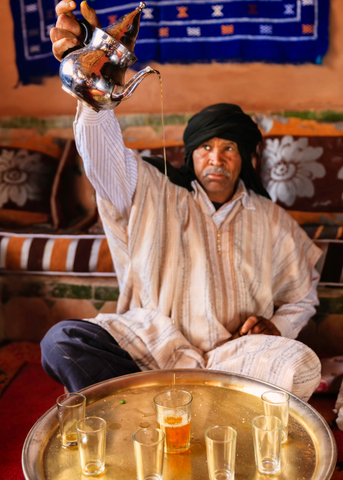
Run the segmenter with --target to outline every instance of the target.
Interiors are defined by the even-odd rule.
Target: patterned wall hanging
[[[177,0],[147,0],[147,7],[143,10],[140,30],[135,52],[141,64],[153,60],[163,63],[189,63],[218,61],[222,62],[233,61],[240,62],[263,61],[277,63],[320,63],[328,48],[329,8],[329,0],[225,0],[221,1]],[[57,0],[10,0],[14,22],[17,59],[20,80],[25,84],[38,81],[44,76],[53,75],[58,72],[58,63],[52,56],[49,32],[56,22],[55,9]],[[103,26],[107,26],[138,6],[139,2],[126,3],[122,0],[89,0],[89,4],[96,10]]]

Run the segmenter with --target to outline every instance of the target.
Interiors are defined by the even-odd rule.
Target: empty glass
[[[206,448],[209,478],[211,480],[233,480],[235,473],[236,447],[237,432],[232,427],[226,426],[214,426],[207,429],[205,433]]]
[[[60,426],[61,438],[61,443],[63,448],[73,447],[77,447],[77,438],[76,423],[85,417],[86,399],[84,395],[77,393],[67,393],[69,394],[64,394],[58,397],[56,403],[57,403],[58,417]]]
[[[255,460],[256,466],[259,472],[263,474],[274,474],[280,471],[281,465],[281,450],[282,428],[282,421],[278,418],[274,416],[265,416],[264,415],[253,418],[252,423],[252,429],[254,446]]]
[[[164,445],[165,434],[161,430],[150,427],[151,428],[143,428],[137,431],[133,435],[133,441],[137,475],[138,480],[162,480],[163,465]]]
[[[290,397],[288,393],[280,391],[268,391],[263,393],[261,397],[263,404],[264,414],[279,417],[283,424],[282,435],[282,443],[286,443],[288,436],[288,429],[289,409],[289,405]]]
[[[78,443],[78,447],[82,473],[85,475],[99,475],[104,471],[105,467],[106,439],[106,421],[99,417],[87,417],[84,419],[79,421],[76,426],[77,430]]]

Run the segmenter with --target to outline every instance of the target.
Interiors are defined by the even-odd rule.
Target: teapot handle
[[[91,39],[93,34],[93,30],[92,27],[88,21],[84,19],[80,20],[77,20],[81,28],[81,33],[85,34],[84,35],[83,44],[84,46],[88,45]],[[69,49],[63,53],[62,58],[63,59],[70,53],[79,49],[82,48],[79,45]]]

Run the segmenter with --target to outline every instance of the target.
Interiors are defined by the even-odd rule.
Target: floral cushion
[[[277,118],[269,117],[269,120],[259,118],[260,125],[264,130],[264,147],[261,160],[260,171],[262,182],[273,200],[287,210],[301,225],[336,227],[336,234],[330,233],[330,238],[340,238],[342,234],[339,229],[343,224],[343,143],[342,134],[343,124],[323,124],[313,121],[303,121],[295,119]],[[321,236],[324,231],[320,230]]]
[[[0,227],[15,226],[24,226],[36,224],[44,224],[51,221],[52,217],[51,208],[51,196],[55,177],[63,150],[62,146],[58,144],[54,138],[48,137],[42,137],[35,132],[15,130],[6,133],[2,130],[0,134]]]
[[[4,223],[16,223],[20,224],[43,223],[47,222],[50,216],[50,198],[52,185],[58,164],[54,159],[38,152],[23,149],[3,148],[0,151],[0,206],[2,210],[0,214],[1,221]]]
[[[269,137],[265,139],[265,145],[262,156],[261,169],[261,178],[272,199],[287,209],[314,212],[342,212],[343,174],[343,160],[342,137],[298,137],[287,135],[282,137]],[[341,222],[343,217],[341,213]]]
[[[84,173],[82,160],[77,154],[74,140],[64,140],[51,136],[42,136],[33,130],[10,130],[5,133],[5,129],[0,129],[0,230],[11,228],[16,231],[37,232],[56,231],[61,228],[66,233],[83,231],[96,217],[96,207],[93,194],[94,190]]]

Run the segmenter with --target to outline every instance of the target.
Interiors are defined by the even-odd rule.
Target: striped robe
[[[132,357],[142,370],[174,368],[197,368],[221,370],[251,376],[282,387],[307,400],[320,381],[320,363],[314,352],[306,346],[292,339],[274,336],[250,335],[229,342],[231,335],[251,314],[272,319],[275,307],[298,302],[309,293],[312,283],[311,272],[320,255],[320,251],[285,211],[269,200],[245,189],[241,180],[231,203],[225,205],[213,216],[214,208],[201,186],[193,181],[195,190],[191,192],[173,184],[152,166],[138,159],[138,180],[128,222],[111,202],[98,196],[98,206],[112,255],[120,287],[117,314],[100,314],[94,319],[86,319],[105,328]]]

